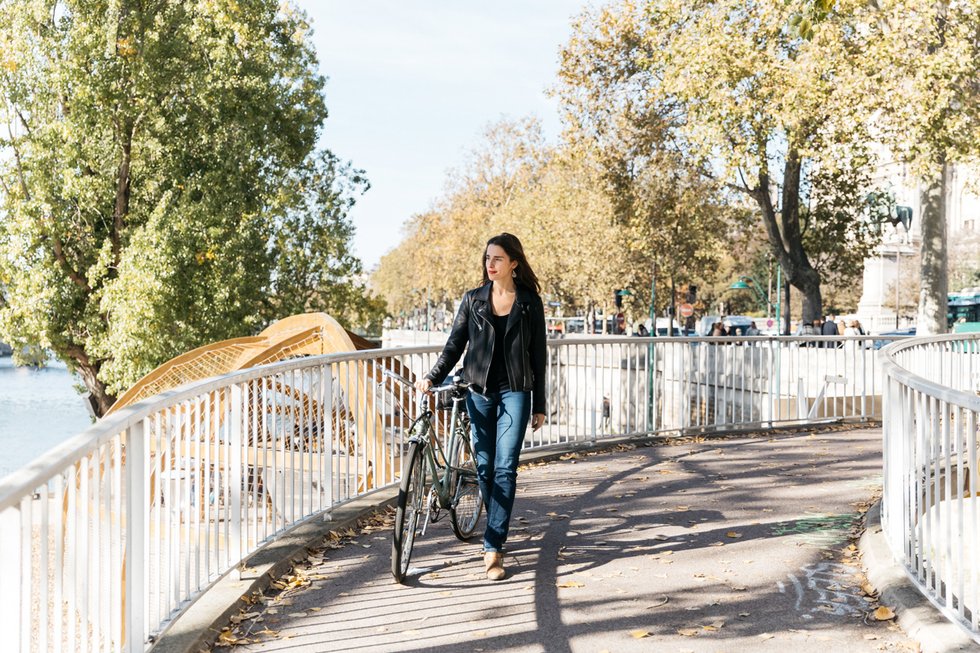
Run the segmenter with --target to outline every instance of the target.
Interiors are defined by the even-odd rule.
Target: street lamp
[[[767,317],[769,317],[770,308],[775,310],[776,317],[777,333],[781,330],[781,294],[779,290],[781,287],[781,267],[777,265],[777,283],[776,281],[777,295],[776,301],[774,304],[768,295],[763,293],[758,283],[751,277],[745,276],[741,276],[729,286],[729,289],[736,290],[745,290],[749,289],[753,291],[762,306],[766,309]]]

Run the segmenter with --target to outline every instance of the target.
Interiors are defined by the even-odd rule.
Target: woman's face
[[[500,280],[511,277],[513,271],[517,266],[517,262],[511,259],[503,248],[497,245],[490,244],[487,248],[485,255],[485,266],[488,277],[491,281]]]

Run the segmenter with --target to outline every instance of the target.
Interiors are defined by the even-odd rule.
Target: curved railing
[[[158,395],[114,414],[0,482],[0,630],[10,651],[145,651],[205,590],[227,574],[236,574],[251,554],[291,529],[351,499],[395,483],[399,478],[404,432],[415,408],[410,398],[382,374],[388,368],[410,377],[431,369],[439,348],[422,347],[368,351],[291,360],[210,379]],[[615,436],[752,428],[840,419],[874,419],[881,415],[881,380],[871,338],[569,338],[549,342],[547,425],[526,438],[525,448],[560,446]]]
[[[980,446],[980,334],[918,338],[890,345],[882,353],[882,366],[886,375],[884,433],[884,494],[882,504],[883,528],[894,556],[902,563],[913,582],[948,618],[968,628],[980,643],[980,489],[978,450]]]

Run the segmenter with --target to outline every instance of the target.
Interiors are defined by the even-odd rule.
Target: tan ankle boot
[[[488,579],[496,581],[504,578],[506,574],[502,564],[502,553],[489,551],[484,553],[484,560]]]

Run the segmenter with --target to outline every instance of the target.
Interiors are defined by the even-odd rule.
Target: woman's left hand
[[[536,431],[542,427],[545,421],[545,414],[532,414],[532,430]]]

